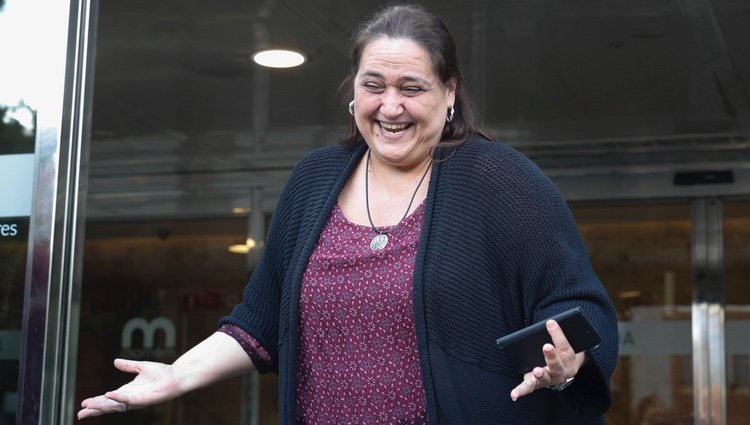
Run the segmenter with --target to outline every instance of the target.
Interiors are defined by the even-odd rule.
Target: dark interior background
[[[307,150],[336,143],[348,127],[347,101],[337,98],[338,86],[349,70],[348,41],[351,32],[382,2],[333,0],[193,1],[99,0],[92,116],[92,137],[86,207],[86,239],[81,306],[81,332],[76,401],[123,383],[128,377],[112,369],[110,359],[120,354],[119,331],[132,316],[168,316],[179,328],[177,352],[192,345],[214,330],[217,320],[236,300],[253,260],[226,251],[251,233],[260,239],[290,169]],[[750,98],[746,81],[750,68],[750,0],[563,0],[438,1],[423,2],[445,19],[456,40],[466,80],[484,127],[537,162],[570,200],[594,266],[617,305],[619,318],[626,321],[636,312],[661,311],[662,305],[677,305],[677,320],[688,320],[692,293],[690,196],[745,196],[750,193]],[[606,419],[610,424],[638,424],[652,391],[668,393],[658,413],[664,424],[692,424],[692,370],[689,355],[664,355],[655,360],[624,356],[612,381],[614,404]],[[93,419],[92,424],[129,424],[236,423],[257,407],[261,423],[275,423],[277,400],[273,375],[266,375],[249,390],[250,379],[233,380],[156,408]],[[739,200],[742,207],[727,215],[727,297],[729,304],[747,305],[747,285],[747,202]],[[251,63],[251,52],[263,47],[290,47],[306,53],[309,62],[291,70],[266,69]],[[675,173],[695,171],[731,171],[735,182],[720,185],[674,186]],[[750,390],[730,382],[730,425],[748,416]],[[746,383],[747,356],[726,362]],[[667,283],[677,287],[671,299],[666,295]]]
[[[171,0],[100,1],[93,113],[90,217],[227,214],[234,206],[246,207],[249,188],[263,187],[265,209],[271,211],[286,175],[301,154],[315,147],[334,143],[344,134],[348,121],[345,104],[337,96],[337,88],[349,69],[348,39],[356,25],[382,4],[377,1],[297,0],[187,2]],[[492,130],[499,140],[513,145],[532,158],[575,199],[580,188],[599,178],[599,198],[611,190],[615,199],[623,183],[650,173],[728,169],[740,176],[747,170],[750,97],[746,81],[750,66],[750,2],[741,0],[565,0],[505,0],[497,1],[424,1],[425,5],[445,18],[457,42],[463,71],[484,126]],[[302,67],[282,70],[260,68],[249,59],[253,51],[266,46],[296,48],[310,59]],[[671,194],[671,178],[655,197]],[[750,183],[739,176],[734,183],[746,188]]]

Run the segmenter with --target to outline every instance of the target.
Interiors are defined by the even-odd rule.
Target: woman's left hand
[[[586,352],[576,354],[573,350],[559,325],[553,320],[548,320],[545,324],[554,344],[545,344],[542,348],[546,363],[546,367],[537,367],[524,375],[523,382],[513,389],[510,394],[511,398],[515,401],[520,397],[527,395],[540,388],[554,387],[563,383],[576,375],[579,369],[586,362]]]

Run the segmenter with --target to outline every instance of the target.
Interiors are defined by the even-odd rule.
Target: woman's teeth
[[[411,124],[407,123],[401,123],[395,124],[380,122],[381,127],[386,131],[395,133],[398,132],[405,130]]]

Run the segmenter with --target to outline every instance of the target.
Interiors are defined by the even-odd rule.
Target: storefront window
[[[33,80],[28,78],[29,72],[33,73],[33,45],[18,37],[33,15],[20,0],[1,0],[0,5],[0,39],[4,40],[0,45],[0,54],[3,64],[0,68],[0,386],[0,425],[15,424],[17,412],[19,372],[22,332],[24,291],[29,234],[29,221],[33,180],[36,127],[35,92],[32,86]]]
[[[620,358],[611,382],[613,403],[606,416],[606,424],[611,425],[650,424],[690,424],[693,407],[691,316],[692,291],[690,210],[688,204],[643,204],[639,205],[583,206],[573,209],[595,270],[607,289],[616,306],[620,328]]]
[[[112,361],[117,357],[171,363],[178,356],[216,330],[218,319],[229,311],[238,302],[248,273],[246,256],[230,252],[230,246],[244,243],[248,220],[243,217],[221,219],[158,220],[102,223],[91,222],[87,225],[83,277],[84,291],[81,304],[77,390],[81,398],[103,393],[129,381],[133,377],[114,369]],[[191,393],[171,402],[145,409],[106,417],[107,424],[173,424],[210,423],[216,425],[246,423],[240,421],[243,405],[249,405],[250,392],[243,389],[243,378],[237,378]],[[87,419],[94,425],[99,418]]]
[[[750,332],[750,261],[750,201],[731,201],[724,204],[724,263],[726,298],[726,347],[727,361],[726,365],[727,377],[727,416],[729,425],[738,425],[746,423],[750,413],[750,342],[747,337]]]
[[[251,210],[269,216],[290,170],[306,151],[338,142],[346,133],[349,118],[344,101],[337,98],[339,84],[350,70],[348,38],[357,23],[383,2],[275,2],[126,2],[98,1],[96,57],[88,178],[75,403],[118,386],[132,378],[114,369],[112,359],[122,357],[169,362],[215,330],[217,321],[239,300],[254,257],[228,252],[228,246],[244,243],[252,227]],[[514,3],[457,2],[427,5],[444,16],[456,39],[465,76],[481,122],[504,143],[515,146],[545,170],[586,177],[589,169],[624,173],[701,155],[681,134],[710,133],[703,140],[712,141],[734,128],[716,91],[716,80],[695,52],[694,30],[681,11],[646,5],[622,8]],[[596,270],[616,304],[620,326],[621,357],[612,382],[614,404],[607,414],[607,424],[690,424],[693,407],[693,370],[691,336],[691,222],[687,203],[627,205],[578,205],[574,211]],[[86,420],[91,423],[160,425],[276,423],[276,375],[234,379],[156,407]],[[301,68],[265,69],[250,61],[254,50],[285,45],[304,52],[308,60]],[[744,414],[748,364],[747,352],[728,350],[728,381],[733,384],[730,412]],[[27,121],[26,104],[16,99],[0,105],[6,126],[22,138]],[[2,313],[17,313],[18,285],[0,291]],[[18,240],[0,266],[8,270],[23,262],[25,242]],[[746,280],[741,273],[729,286],[731,304],[748,305],[740,289]],[[732,239],[733,255],[743,259],[742,239]],[[732,310],[729,320],[746,320],[742,307]],[[715,155],[736,155],[737,150],[724,148]],[[4,0],[7,8],[20,0]]]

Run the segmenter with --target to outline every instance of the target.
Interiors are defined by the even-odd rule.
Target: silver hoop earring
[[[349,114],[353,116],[354,115],[354,111],[353,106],[354,108],[354,100],[353,100],[349,103],[348,108]]]
[[[450,123],[453,120],[455,111],[454,107],[451,105],[448,109],[448,114],[446,118],[446,122]]]

